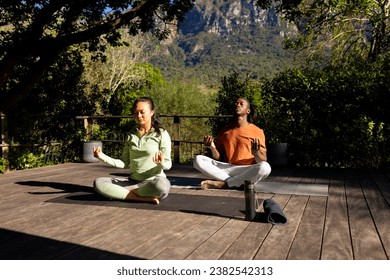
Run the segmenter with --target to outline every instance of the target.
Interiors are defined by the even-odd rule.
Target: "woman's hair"
[[[133,102],[132,112],[133,114],[137,104],[140,102],[145,102],[149,103],[150,109],[155,111],[152,117],[152,126],[155,130],[157,135],[160,136],[161,134],[161,129],[163,129],[163,127],[160,121],[157,116],[157,112],[156,112],[154,103],[152,99],[148,97],[141,97],[137,99],[136,99],[134,103]]]

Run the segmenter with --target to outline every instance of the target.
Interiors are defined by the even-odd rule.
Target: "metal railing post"
[[[1,147],[0,152],[1,150],[1,154],[0,154],[3,159],[5,159],[6,163],[5,167],[5,171],[9,171],[9,144],[8,131],[8,127],[6,115],[2,112],[0,112],[0,116],[1,120],[0,121],[1,133],[1,137],[0,141]]]
[[[84,119],[84,128],[86,132],[87,139],[92,139],[93,131],[93,118],[90,118],[88,117]]]
[[[173,138],[174,148],[174,158],[173,162],[176,163],[180,163],[180,124],[180,117],[178,116],[174,116],[174,123],[175,129]]]

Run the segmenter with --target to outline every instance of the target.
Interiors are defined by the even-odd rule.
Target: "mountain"
[[[222,77],[227,75],[233,70],[246,74],[255,79],[265,75],[272,75],[294,64],[292,52],[284,50],[283,43],[285,36],[296,33],[296,27],[280,20],[274,9],[262,10],[256,6],[254,0],[215,0],[211,1],[205,0],[196,0],[194,8],[188,13],[183,21],[177,24],[177,28],[173,30],[170,38],[160,43],[159,48],[159,54],[152,58],[151,63],[160,69],[166,78],[180,77],[187,79],[196,79],[208,85],[219,84]]]

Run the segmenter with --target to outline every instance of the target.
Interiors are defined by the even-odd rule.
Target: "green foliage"
[[[330,67],[323,70],[308,69],[284,71],[272,80],[265,81],[262,85],[262,94],[265,106],[263,107],[264,129],[270,141],[282,140],[289,143],[290,157],[290,162],[300,165],[309,166],[366,167],[385,167],[389,165],[389,117],[385,112],[389,106],[387,99],[381,99],[390,94],[389,88],[384,86],[390,77],[389,72],[374,65],[352,65],[348,67]]]
[[[108,42],[113,45],[118,45],[121,33],[117,30],[126,26],[130,35],[151,31],[157,38],[165,38],[169,35],[168,23],[182,19],[185,13],[193,7],[193,0],[180,0],[176,1],[166,0],[131,0],[123,1],[111,0],[95,1],[89,0],[64,2],[60,1],[37,1],[0,1],[0,55],[1,59],[0,66],[0,111],[9,110],[29,93],[33,85],[39,81],[47,69],[57,60],[59,55],[72,49],[73,46],[78,46],[79,50],[86,49],[94,53],[94,57],[103,57],[106,46],[102,43]]]
[[[153,68],[150,64],[146,63],[147,64],[137,64],[137,67],[141,69],[145,74],[142,80],[135,86],[131,83],[122,84],[115,92],[110,94],[111,95],[110,99],[100,103],[102,114],[106,115],[127,116],[133,116],[131,111],[134,101],[139,97],[144,96],[149,94],[151,88],[154,87],[159,88],[164,82],[163,78],[159,69]],[[123,118],[121,119],[102,119],[96,120],[94,127],[100,128],[95,132],[96,138],[94,139],[118,139],[121,135],[126,133],[137,124],[133,118]]]
[[[179,139],[189,143],[203,141],[204,135],[210,134],[210,127],[206,124],[207,118],[180,118],[180,131],[174,121],[172,115],[183,116],[207,116],[212,115],[215,104],[213,97],[213,93],[199,85],[197,81],[186,83],[178,79],[166,81],[161,81],[161,78],[150,84],[150,86],[137,91],[137,97],[142,96],[149,96],[154,100],[156,108],[155,108],[157,115],[162,123],[164,128],[169,132],[172,140]],[[180,159],[182,163],[193,159],[195,153],[199,153],[199,150],[193,150],[193,148],[183,144],[180,148]]]
[[[286,46],[298,49],[306,53],[308,58],[318,60],[322,63],[327,62],[337,64],[343,63],[347,64],[352,62],[358,57],[362,58],[368,62],[373,62],[385,56],[389,57],[389,42],[388,37],[389,31],[390,7],[387,0],[381,0],[377,1],[367,0],[352,1],[338,0],[331,1],[321,0],[314,1],[310,0],[295,0],[281,1],[259,0],[256,2],[261,8],[268,9],[275,7],[277,11],[287,19],[295,23],[300,31],[299,35],[288,38],[286,42]]]
[[[254,117],[255,117],[256,113],[256,109],[261,102],[259,88],[257,84],[250,80],[248,76],[242,78],[238,72],[234,71],[229,75],[222,78],[221,83],[222,85],[217,94],[216,99],[217,106],[215,110],[215,115],[231,116],[234,114],[235,104],[236,100],[240,97],[246,98],[251,104],[251,109]],[[208,121],[211,126],[213,135],[217,135],[219,131],[225,127],[231,122],[232,118],[223,118],[221,119],[213,118]],[[259,119],[254,118],[252,122],[258,124]]]
[[[84,94],[84,90],[85,82],[80,79],[83,69],[80,58],[77,52],[70,52],[65,55],[60,57],[48,70],[38,85],[32,90],[27,98],[21,102],[12,110],[6,113],[8,118],[9,136],[15,143],[45,143],[56,141],[72,142],[81,139],[77,137],[82,133],[83,126],[81,120],[75,120],[73,116],[80,115],[93,115],[95,111],[95,101],[99,99],[94,95],[88,95]]]
[[[116,115],[128,116],[132,116],[131,110],[135,99],[144,96],[151,97],[154,101],[156,106],[155,110],[161,121],[170,134],[172,139],[179,139],[191,142],[197,142],[202,141],[204,135],[210,134],[210,129],[206,122],[207,118],[180,118],[180,131],[177,130],[177,126],[173,123],[173,118],[165,115],[174,115],[207,116],[212,115],[215,105],[214,96],[214,92],[205,87],[200,85],[198,81],[194,80],[190,83],[184,82],[178,79],[168,80],[164,80],[160,71],[149,64],[139,65],[144,68],[147,73],[144,84],[140,87],[134,88],[130,86],[124,86],[119,89],[115,95],[115,100],[110,100],[111,108],[116,108]],[[124,118],[122,119],[99,119],[94,122],[99,126],[98,139],[125,139],[129,130],[135,127],[137,122],[132,118]],[[182,162],[187,161],[189,157],[193,157],[193,154],[185,155],[185,148],[183,145],[182,150]],[[108,108],[106,114],[112,114],[114,111]],[[107,148],[114,153],[118,153],[110,147]]]
[[[21,154],[17,157],[13,158],[13,159],[10,163],[10,168],[18,170],[29,169],[44,166],[44,154],[41,153],[37,155],[35,155],[32,153],[19,153]]]
[[[161,115],[174,115],[205,116],[211,115],[215,105],[212,93],[204,92],[202,90],[194,80],[192,83],[184,83],[178,80],[173,80],[159,85],[157,84],[150,88],[150,92],[145,92],[148,96],[152,97],[156,104],[157,112]],[[193,118],[184,118],[180,119],[180,132],[177,131],[172,118],[161,117],[161,120],[173,138],[178,137],[181,139],[188,141],[202,141],[204,135],[209,134],[210,130],[206,123],[206,118],[199,119]]]
[[[281,72],[272,78],[263,78],[259,84],[247,78],[242,79],[236,71],[221,80],[222,84],[216,98],[217,106],[214,114],[231,115],[230,108],[234,108],[234,102],[239,97],[246,97],[257,111],[255,123],[264,129],[267,143],[287,142],[289,146],[289,162],[294,165],[304,166],[374,168],[389,167],[390,161],[390,119],[388,114],[390,90],[388,84],[390,77],[390,72],[384,63],[369,64],[357,62],[348,66],[330,66],[324,69],[292,69]],[[210,123],[215,134],[228,124],[229,119],[219,120],[211,119]]]
[[[6,170],[8,165],[8,161],[3,158],[0,158],[0,174],[5,173]]]

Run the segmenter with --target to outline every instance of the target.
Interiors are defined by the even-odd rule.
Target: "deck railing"
[[[192,160],[196,154],[201,153],[203,148],[203,136],[211,133],[211,128],[207,125],[205,125],[206,121],[215,118],[223,119],[224,118],[231,118],[233,115],[222,115],[218,116],[212,115],[159,115],[159,117],[162,121],[170,134],[172,142],[173,160],[175,163],[186,162]],[[133,116],[76,116],[75,118],[83,121],[83,125],[86,132],[87,138],[93,138],[93,133],[95,121],[101,119],[120,119],[133,118]],[[95,140],[99,140],[103,142],[106,150],[111,155],[118,155],[120,148],[117,148],[126,141],[126,135],[115,135],[115,137],[108,137],[104,139],[93,139]],[[198,126],[195,126],[193,122],[190,128],[186,127],[185,120],[192,120],[199,121],[203,120],[203,126],[200,122]],[[194,132],[194,127],[198,128],[198,130]],[[188,129],[192,130],[189,133]],[[184,127],[186,131],[183,130]]]
[[[195,155],[201,153],[203,148],[203,135],[211,134],[211,128],[205,121],[215,118],[223,119],[233,117],[230,115],[217,116],[213,115],[159,115],[159,117],[170,134],[172,142],[173,160],[176,163],[191,161]],[[15,149],[23,147],[29,147],[34,152],[44,153],[45,157],[45,161],[53,161],[51,158],[56,154],[55,150],[63,144],[58,142],[48,143],[40,143],[18,144],[10,143],[8,136],[7,120],[5,115],[1,113],[1,123],[0,156],[5,162],[9,162],[9,155],[10,149]],[[105,119],[126,119],[133,118],[133,116],[73,116],[77,120],[82,120],[81,124],[85,130],[87,138],[93,138],[94,125],[100,120]],[[120,154],[121,148],[126,139],[126,135],[111,134],[103,139],[95,139],[103,142],[108,155],[117,156]],[[6,171],[10,168],[7,165]],[[63,158],[64,155],[58,155]],[[62,159],[56,159],[57,162]]]

